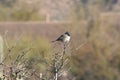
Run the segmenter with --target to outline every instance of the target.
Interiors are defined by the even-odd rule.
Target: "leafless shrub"
[[[32,46],[32,44],[29,44],[31,45],[18,52],[16,57],[13,60],[12,57],[12,51],[14,51],[21,39],[21,37],[17,38],[17,39],[12,46],[9,46],[9,44],[7,40],[6,35],[4,37],[4,41],[5,45],[7,48],[6,54],[3,59],[1,63],[2,68],[0,69],[2,69],[1,74],[2,72],[2,76],[1,79],[4,80],[31,80],[29,79],[36,80],[58,80],[59,77],[61,77],[64,71],[63,69],[68,63],[68,59],[66,55],[66,51],[67,45],[63,44],[64,46],[62,47],[62,51],[57,52],[53,52],[55,53],[50,55],[53,55],[51,59],[50,60],[42,59],[37,59],[40,60],[48,65],[48,67],[46,67],[46,71],[43,72],[45,73],[38,73],[36,69],[34,67],[33,69],[33,64],[35,64],[34,61],[34,59],[29,60],[29,59],[24,56],[33,49]]]
[[[30,46],[19,52],[17,56],[13,61],[12,56],[12,52],[15,48],[19,42],[20,40],[20,38],[17,39],[13,46],[10,47],[8,44],[8,40],[7,42],[6,37],[5,35],[4,40],[5,44],[7,48],[6,54],[3,59],[1,63],[2,68],[2,72],[1,72],[3,76],[2,75],[2,80],[18,80],[22,78],[26,78],[26,79],[29,78],[30,73],[29,73],[31,70],[31,68],[26,67],[32,65],[28,59],[24,57],[30,50],[31,52],[32,47]],[[25,79],[21,79],[24,80],[25,80]]]

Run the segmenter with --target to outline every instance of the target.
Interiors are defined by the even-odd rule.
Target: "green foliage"
[[[17,3],[13,3],[15,4],[10,7],[4,6],[1,5],[0,8],[0,21],[31,21],[29,20],[35,21],[39,21],[44,20],[44,17],[39,14],[39,9],[33,6],[26,4],[25,3],[21,5]]]
[[[45,19],[41,16],[39,15],[41,14],[37,13],[39,12],[31,8],[24,6],[22,8],[18,9],[14,8],[16,9],[13,9],[12,13],[11,11],[11,19],[14,21],[27,21],[31,20],[34,21],[35,20],[36,21]]]
[[[4,6],[10,7],[11,6],[17,1],[15,0],[0,0],[0,4]]]
[[[25,51],[30,48],[31,48],[30,50],[26,52],[24,58],[29,59],[27,60],[31,60],[29,61],[35,64],[37,63],[38,67],[40,63],[41,64],[44,62],[39,62],[44,58],[51,57],[49,56],[51,51],[50,49],[50,45],[47,40],[41,37],[37,38],[34,38],[34,39],[30,36],[24,36],[22,37],[18,40],[18,36],[17,38],[8,38],[7,41],[9,41],[8,44],[10,48],[14,46],[14,48],[10,51],[12,52],[9,52],[9,48],[7,51],[7,46],[5,46],[5,51],[4,49],[5,53],[5,58],[9,53],[12,57],[11,56],[11,60],[14,62],[18,55],[22,54],[23,52],[24,51]],[[10,58],[7,58],[7,62],[8,64],[10,60],[8,59]],[[33,64],[32,66],[34,66]]]
[[[78,79],[76,80],[119,80],[119,75],[118,77],[119,73],[118,75],[115,70],[109,65],[109,61],[107,61],[105,57],[100,54],[98,55],[91,50],[93,49],[88,49],[87,51],[81,50],[82,51],[78,51],[70,58],[72,58],[71,62],[72,61],[71,65],[72,65],[71,73]],[[90,48],[90,45],[89,46]]]

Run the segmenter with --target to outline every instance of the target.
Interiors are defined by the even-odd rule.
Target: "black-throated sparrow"
[[[69,32],[65,32],[64,34],[59,37],[54,41],[51,42],[59,41],[64,43],[68,43],[70,40],[70,36]]]

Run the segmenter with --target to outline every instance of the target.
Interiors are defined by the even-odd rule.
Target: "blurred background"
[[[78,47],[83,44],[84,44],[81,48],[69,54],[70,63],[69,64],[71,67],[69,71],[66,70],[67,66],[64,71],[66,72],[63,79],[60,80],[120,80],[120,76],[119,78],[120,72],[120,0],[0,0],[0,34],[3,36],[7,31],[7,37],[9,44],[10,45],[15,42],[15,39],[22,35],[22,37],[21,41],[15,49],[13,53],[13,60],[18,50],[22,50],[25,46],[29,46],[29,43],[33,42],[35,45],[34,44],[35,49],[28,55],[30,59],[32,59],[38,57],[45,57],[49,58],[49,55],[51,55],[52,47],[52,43],[50,42],[54,40],[61,34],[62,34],[67,31],[71,34],[70,48],[74,49]],[[44,71],[45,65],[41,62],[40,61],[36,68],[37,68],[39,67],[40,71]]]

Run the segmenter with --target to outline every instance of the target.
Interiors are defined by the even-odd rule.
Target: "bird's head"
[[[65,32],[66,35],[70,36],[69,32]]]

